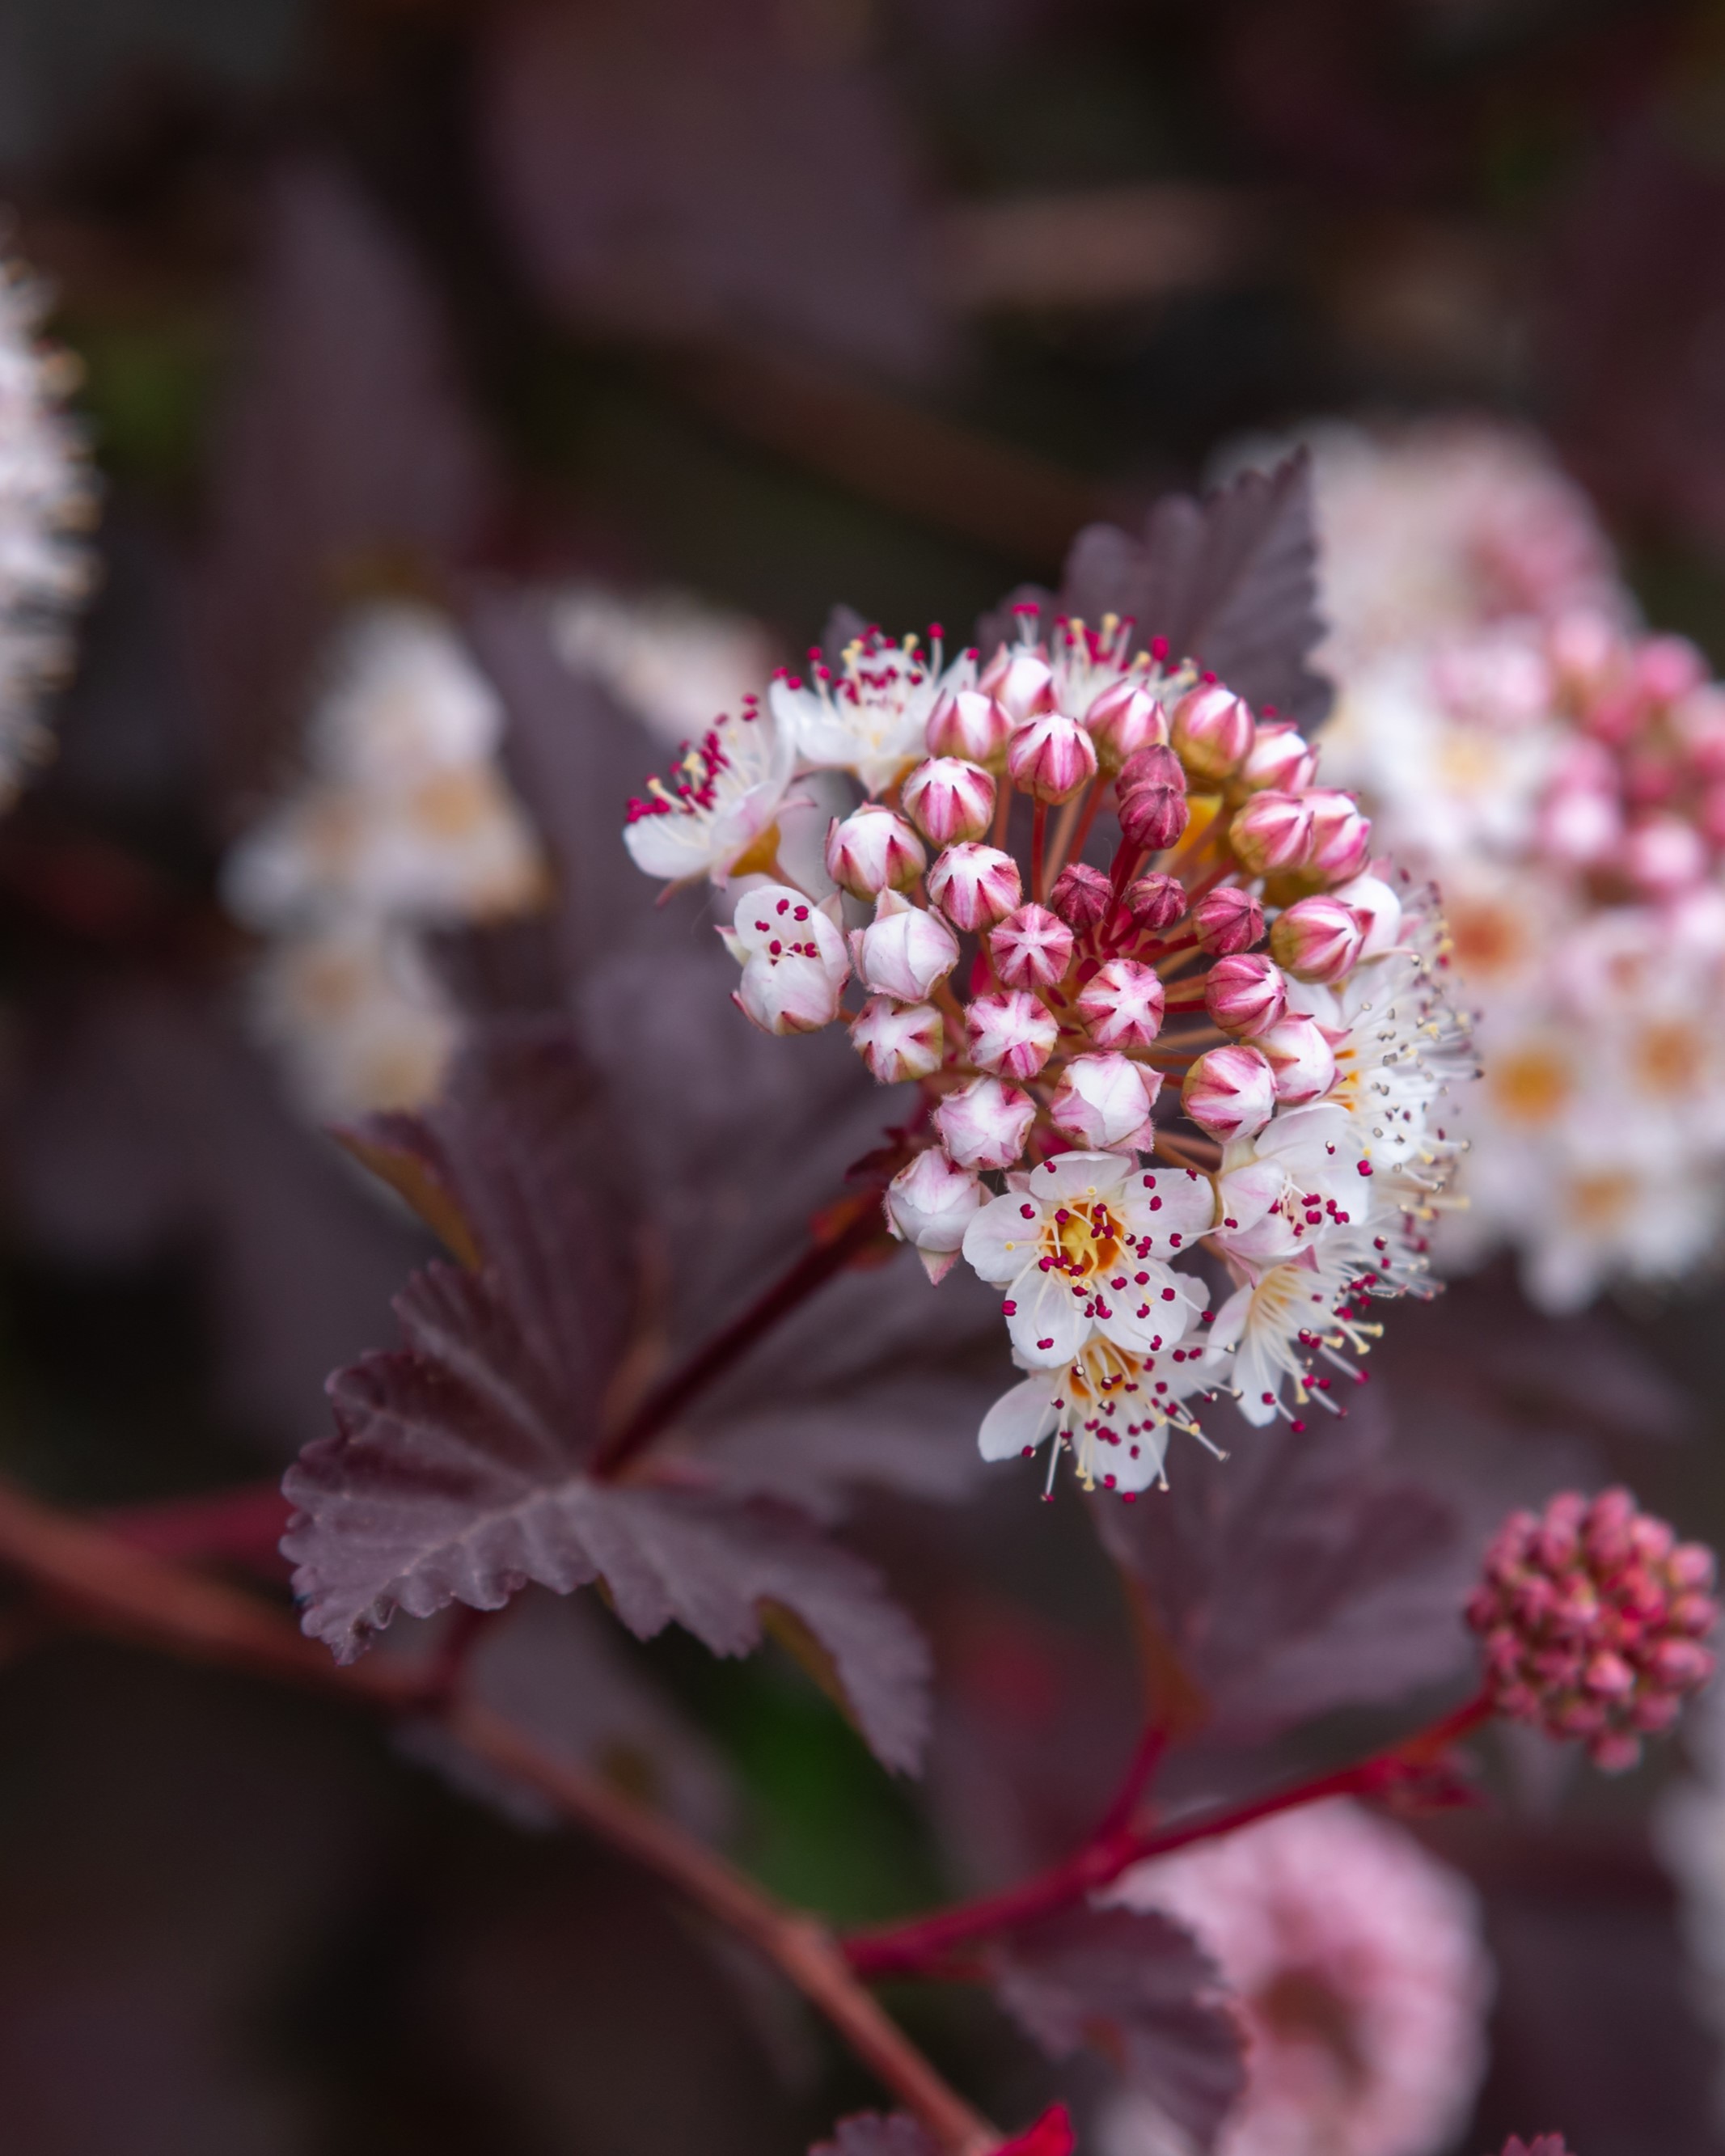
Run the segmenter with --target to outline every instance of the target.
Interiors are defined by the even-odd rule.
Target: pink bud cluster
[[[1713,1553],[1702,1544],[1678,1543],[1670,1526],[1639,1509],[1630,1491],[1615,1487],[1589,1501],[1575,1492],[1559,1494],[1538,1514],[1518,1511],[1504,1523],[1486,1553],[1483,1580],[1467,1603],[1466,1620],[1484,1641],[1487,1691],[1497,1711],[1558,1738],[1584,1741],[1594,1762],[1608,1771],[1622,1771],[1639,1759],[1641,1737],[1671,1728],[1685,1697],[1701,1688],[1713,1671],[1715,1657],[1703,1643],[1718,1621]]]
[[[967,1226],[1008,1185],[1062,1158],[1096,1158],[1097,1189],[1138,1152],[1209,1180],[1158,1261],[1185,1260],[1208,1237],[1243,1287],[1340,1235],[1323,1268],[1229,1314],[1227,1342],[1214,1358],[1183,1340],[1187,1313],[1208,1300],[1204,1282],[1149,1286],[1143,1259],[1109,1260],[1111,1228],[1090,1227],[1081,1264],[1055,1219],[1040,1295],[1076,1298],[1074,1318],[1008,1296],[1003,1307],[1038,1356],[1060,1341],[1091,1359],[1046,1404],[1057,1419],[1144,1397],[1153,1434],[1199,1382],[1227,1385],[1236,1366],[1258,1410],[1319,1353],[1363,1344],[1364,1327],[1330,1332],[1360,1284],[1396,1293],[1413,1278],[1404,1193],[1365,1157],[1384,1135],[1368,1067],[1398,1062],[1394,1147],[1418,1149],[1425,1174],[1443,1150],[1424,1141],[1423,1044],[1435,1036],[1394,892],[1371,870],[1371,824],[1349,794],[1318,785],[1318,754],[1294,726],[1154,642],[1136,652],[1131,622],[1055,620],[1045,638],[1030,607],[1013,643],[942,665],[937,633],[894,647],[872,629],[833,667],[813,654],[813,681],[775,680],[763,716],[721,743],[706,793],[676,814],[677,865],[707,852],[713,879],[741,886],[726,942],[745,968],[737,1000],[753,1022],[777,1033],[813,1029],[846,1014],[855,1047],[878,1081],[920,1085],[931,1141],[886,1193],[887,1221],[937,1280],[965,1252]],[[829,822],[822,856],[832,890],[794,884],[768,799],[772,784],[847,769],[868,797]],[[1353,977],[1370,964],[1392,999],[1366,1042],[1354,1039],[1371,1003]],[[1278,1116],[1333,1101],[1323,1121],[1275,1134]],[[1151,1293],[1179,1309],[1147,1319]],[[1150,1473],[1156,1439],[1132,1454]],[[1258,1163],[1230,1148],[1266,1147]]]

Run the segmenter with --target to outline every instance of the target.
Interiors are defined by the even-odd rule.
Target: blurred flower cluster
[[[1459,1106],[1454,1128],[1468,1140],[1464,1212],[1450,1214],[1436,1244],[1440,1265],[1467,1266],[1505,1241],[1519,1250],[1528,1291],[1548,1309],[1574,1309],[1617,1278],[1671,1279],[1692,1270],[1716,1245],[1725,1211],[1725,701],[1697,649],[1679,638],[1640,633],[1586,501],[1520,434],[1439,425],[1379,442],[1351,434],[1320,438],[1318,501],[1332,557],[1341,702],[1326,748],[1332,771],[1360,791],[1398,857],[1440,884],[1457,998],[1471,1009],[1486,1078]]]
[[[232,911],[266,939],[250,988],[259,1032],[279,1050],[291,1092],[309,1116],[323,1122],[419,1103],[433,1096],[461,1034],[459,1014],[426,946],[431,932],[501,918],[542,904],[547,890],[541,848],[496,761],[503,718],[498,698],[449,623],[427,607],[379,603],[356,613],[338,636],[306,734],[305,773],[231,851],[224,888]]]

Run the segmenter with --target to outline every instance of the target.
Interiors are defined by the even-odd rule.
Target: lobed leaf
[[[1199,2152],[1212,2148],[1228,2112],[1245,2086],[1244,2038],[1223,1994],[1219,1972],[1188,1929],[1158,1913],[1080,1907],[1016,1928],[1004,1937],[995,1953],[992,1979],[1001,2004],[1044,2050],[1060,2061],[1086,2047],[1100,2053],[1133,2088],[1151,2100]]]
[[[1102,1508],[1101,1527],[1109,1549],[1137,1580],[1176,1668],[1168,1674],[1173,1688],[1196,1687],[1201,1717],[1228,1738],[1264,1736],[1337,1707],[1385,1702],[1450,1673],[1468,1653],[1459,1610],[1472,1563],[1450,1509],[1424,1486],[1385,1471],[1381,1430],[1359,1414],[1314,1433],[1245,1430],[1224,1469],[1189,1471],[1148,1502]]]

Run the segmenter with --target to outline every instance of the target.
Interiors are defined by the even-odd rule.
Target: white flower
[[[250,996],[259,1031],[282,1055],[290,1090],[305,1116],[318,1122],[338,1122],[376,1111],[414,1107],[434,1096],[460,1035],[459,1014],[426,964],[410,932],[361,918],[281,937],[266,950],[252,978]]]
[[[960,953],[957,942],[944,921],[932,911],[916,906],[894,891],[886,891],[878,896],[873,923],[852,936],[857,971],[870,991],[906,1002],[922,1002],[957,964]]]
[[[937,1146],[919,1153],[889,1184],[884,1200],[889,1228],[894,1236],[913,1245],[932,1281],[938,1283],[957,1260],[966,1229],[987,1195],[976,1173],[960,1168]]]
[[[1454,2145],[1472,2107],[1486,2061],[1486,2019],[1493,1984],[1476,1896],[1402,1828],[1349,1803],[1307,1806],[1126,1871],[1106,1897],[1134,1909],[1162,1911],[1191,1927],[1219,1966],[1246,2027],[1248,2087],[1219,2137],[1219,2156],[1431,2156]],[[1180,2143],[1145,2098],[1120,2102],[1102,2128],[1101,2156],[1171,2156]]]
[[[311,766],[327,781],[380,795],[439,773],[465,768],[493,757],[502,741],[503,712],[500,701],[446,619],[429,607],[403,602],[377,602],[350,616],[331,644],[321,690],[306,732]]]
[[[964,1255],[982,1278],[1007,1289],[1002,1306],[1014,1351],[1025,1368],[1053,1368],[1070,1362],[1095,1333],[1136,1354],[1153,1353],[1178,1343],[1207,1297],[1200,1282],[1175,1271],[1163,1260],[1209,1231],[1215,1218],[1215,1194],[1208,1178],[1184,1169],[1139,1169],[1123,1154],[1076,1152],[1055,1156],[1026,1174],[1010,1177],[1009,1190],[980,1211],[965,1235]]]
[[[721,885],[746,866],[772,867],[776,821],[793,777],[796,752],[794,736],[771,711],[749,701],[737,717],[721,716],[696,744],[688,745],[669,785],[655,778],[648,782],[648,798],[632,801],[624,838],[634,861],[644,873],[678,882],[704,875]]]
[[[938,644],[926,658],[915,636],[893,644],[872,629],[846,647],[838,673],[817,660],[812,685],[781,673],[770,685],[771,709],[805,764],[851,772],[873,798],[926,756],[927,721],[942,694],[973,685],[974,661],[965,656],[942,672]]]
[[[1333,1235],[1306,1245],[1294,1257],[1255,1271],[1218,1310],[1209,1340],[1212,1354],[1232,1356],[1228,1381],[1238,1394],[1240,1410],[1249,1422],[1262,1426],[1281,1414],[1293,1420],[1281,1399],[1282,1387],[1291,1380],[1297,1406],[1309,1404],[1307,1379],[1313,1356],[1323,1353],[1352,1377],[1356,1374],[1337,1352],[1344,1345],[1359,1346],[1362,1327],[1350,1311],[1351,1299],[1367,1268],[1356,1236]]]
[[[1129,1496],[1164,1479],[1164,1460],[1173,1429],[1202,1437],[1183,1403],[1214,1380],[1214,1373],[1200,1347],[1173,1348],[1155,1354],[1132,1354],[1102,1336],[1091,1337],[1070,1363],[1054,1369],[1036,1368],[993,1404],[982,1424],[978,1443],[985,1460],[999,1460],[1029,1455],[1050,1435],[1056,1436],[1055,1454],[1070,1446],[1080,1480],[1087,1490],[1100,1486]]]
[[[28,764],[41,760],[49,740],[39,716],[43,696],[63,678],[70,660],[67,616],[87,595],[93,580],[93,560],[83,536],[94,520],[96,495],[84,441],[62,408],[76,370],[63,355],[41,345],[36,334],[46,303],[44,292],[16,267],[0,264],[0,806],[13,798]]]
[[[1346,1109],[1332,1102],[1283,1110],[1256,1136],[1233,1141],[1225,1149],[1216,1193],[1222,1224],[1213,1240],[1224,1255],[1252,1276],[1322,1240],[1327,1233],[1362,1224],[1373,1208],[1373,1183]]]
[[[1150,1116],[1163,1082],[1159,1071],[1135,1064],[1122,1054],[1112,1053],[1076,1056],[1067,1064],[1050,1105],[1050,1118],[1057,1128],[1076,1145],[1092,1151],[1128,1150],[1150,1143]]]
[[[743,963],[742,979],[733,998],[752,1022],[769,1034],[818,1030],[838,1016],[842,988],[850,972],[842,932],[822,909],[791,886],[768,884],[747,891],[739,901],[731,927],[719,931],[728,948]]]
[[[752,694],[757,697],[775,662],[771,640],[761,626],[746,617],[720,611],[687,594],[670,589],[629,597],[593,585],[573,588],[556,606],[552,629],[559,654],[573,671],[594,678],[661,740],[674,746],[704,733],[718,712],[734,711]]]

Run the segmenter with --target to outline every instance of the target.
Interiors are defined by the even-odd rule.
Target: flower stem
[[[635,1803],[572,1761],[547,1753],[506,1719],[478,1702],[439,1698],[442,1674],[375,1658],[344,1670],[281,1613],[237,1589],[182,1568],[0,1482],[0,1563],[29,1580],[43,1598],[85,1629],[162,1649],[190,1661],[301,1685],[364,1704],[392,1717],[432,1711],[461,1745],[503,1774],[532,1788],[566,1819],[634,1860],[757,1948],[819,2010],[857,2056],[930,2132],[947,2156],[988,2156],[1002,2138],[941,2076],[857,1981],[828,1928],[817,1917],[781,1903],[664,1816]]]
[[[1046,868],[1046,834],[1048,805],[1044,800],[1037,799],[1033,815],[1030,860],[1033,898],[1040,904],[1045,901],[1048,888]]]

